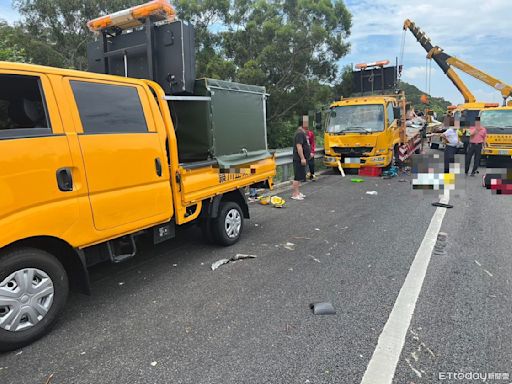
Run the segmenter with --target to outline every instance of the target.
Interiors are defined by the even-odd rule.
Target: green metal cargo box
[[[209,79],[200,79],[195,82],[194,96],[188,97],[173,96],[169,97],[172,116],[177,136],[180,162],[189,162],[211,160],[216,160],[221,168],[226,168],[270,157],[267,146],[266,123],[266,99],[267,95],[264,87],[247,85],[225,81]]]

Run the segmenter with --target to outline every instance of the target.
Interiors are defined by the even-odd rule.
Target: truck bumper
[[[344,168],[348,168],[357,169],[363,166],[380,167],[386,167],[391,163],[393,155],[392,151],[387,151],[389,152],[378,156],[359,157],[357,158],[343,157],[339,155],[325,155],[323,163],[327,167],[338,168],[338,161],[341,162],[341,166]]]
[[[482,155],[491,156],[512,156],[512,149],[504,149],[496,148],[484,147],[482,151]]]

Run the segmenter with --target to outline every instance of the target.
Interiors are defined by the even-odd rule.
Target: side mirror
[[[399,107],[393,107],[393,111],[395,119],[400,120],[401,118],[401,108]]]
[[[323,126],[322,121],[322,112],[316,112],[315,117],[315,129],[318,130],[322,130]]]

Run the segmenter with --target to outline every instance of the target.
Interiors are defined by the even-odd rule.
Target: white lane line
[[[405,339],[423,283],[430,260],[433,249],[447,209],[438,207],[435,212],[421,244],[418,250],[391,312],[382,332],[379,337],[377,345],[360,384],[388,384],[392,383],[398,361],[405,342]],[[447,204],[450,198],[447,190],[440,202]]]

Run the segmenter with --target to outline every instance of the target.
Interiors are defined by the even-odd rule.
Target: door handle
[[[160,158],[155,158],[155,164],[156,172],[157,176],[161,177],[162,175],[162,166]]]
[[[56,175],[58,187],[60,191],[66,192],[73,191],[73,182],[72,173],[70,168],[61,168],[57,170]]]

